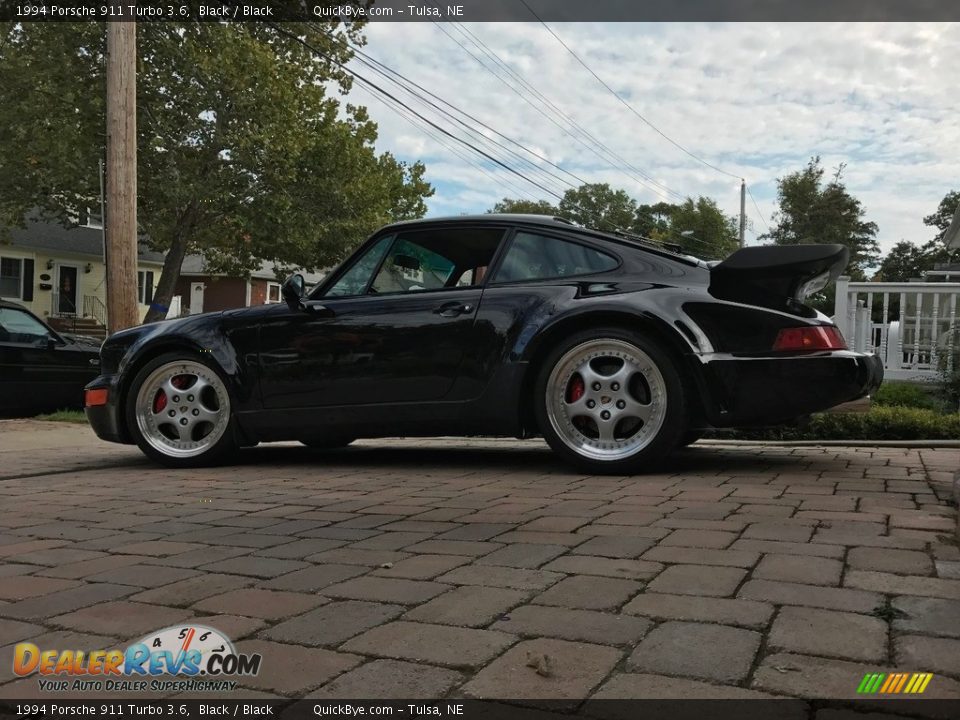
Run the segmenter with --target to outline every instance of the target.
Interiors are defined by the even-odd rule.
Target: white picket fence
[[[876,354],[884,360],[885,378],[921,381],[935,381],[941,362],[950,370],[954,370],[960,345],[960,283],[911,282],[903,283],[851,282],[847,275],[837,279],[834,319],[852,349]]]

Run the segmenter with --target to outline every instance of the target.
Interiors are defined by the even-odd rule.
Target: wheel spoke
[[[606,378],[595,371],[591,366],[589,361],[587,361],[577,370],[583,379],[588,393],[592,390],[593,383],[597,382],[603,383],[606,379]]]
[[[624,400],[626,404],[621,413],[621,417],[631,417],[638,418],[645,423],[649,421],[654,409],[653,404],[642,404],[629,397]]]
[[[599,433],[599,438],[601,442],[615,442],[615,437],[614,433],[616,424],[615,419],[607,420],[597,419],[596,421]]]
[[[629,385],[630,380],[633,375],[640,371],[633,363],[625,359],[623,365],[612,375],[607,378],[608,382],[612,383],[615,382],[619,384],[622,389],[626,389]]]
[[[204,422],[216,423],[219,417],[219,411],[213,410],[209,410],[201,405],[197,405],[198,414],[194,418],[194,422]]]

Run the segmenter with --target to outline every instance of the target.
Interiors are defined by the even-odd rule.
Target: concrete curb
[[[905,440],[901,441],[893,440],[880,441],[864,440],[821,440],[777,441],[729,440],[711,438],[698,440],[697,444],[733,445],[742,446],[794,446],[798,447],[811,446],[838,447],[844,446],[851,447],[893,447],[916,448],[960,448],[960,440]]]
[[[953,496],[955,505],[958,509],[956,516],[955,514],[957,524],[955,530],[955,535],[958,541],[960,541],[960,469],[954,474],[953,485]]]

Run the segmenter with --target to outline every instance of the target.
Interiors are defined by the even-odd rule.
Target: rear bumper
[[[119,443],[129,443],[130,440],[120,422],[119,404],[120,396],[120,389],[116,376],[99,376],[84,387],[84,396],[88,390],[107,390],[107,399],[105,404],[84,407],[85,414],[96,435],[103,440]]]
[[[834,351],[794,356],[758,357],[746,358],[723,354],[699,356],[702,366],[704,410],[707,422],[716,427],[758,426],[780,424],[869,395],[881,384],[883,377],[883,364],[877,356],[845,351]]]

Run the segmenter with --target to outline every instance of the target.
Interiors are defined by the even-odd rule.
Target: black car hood
[[[103,341],[99,338],[90,336],[78,335],[71,333],[60,333],[60,336],[69,342],[84,349],[89,349],[98,353]]]

